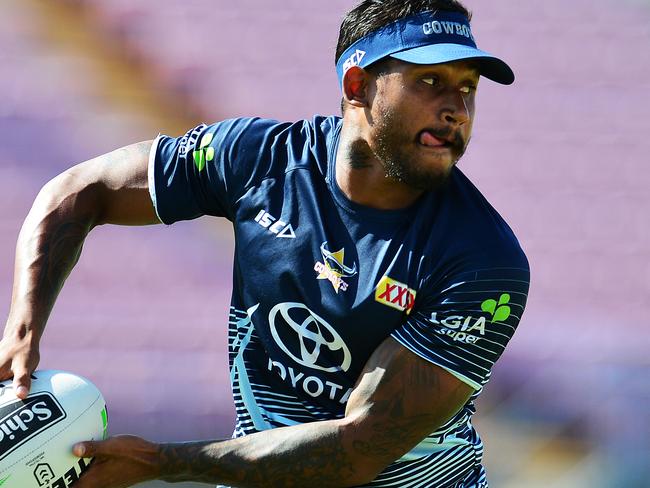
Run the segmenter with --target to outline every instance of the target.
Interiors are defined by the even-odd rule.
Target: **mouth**
[[[420,132],[417,138],[417,144],[426,148],[435,149],[439,149],[452,148],[453,143],[447,139],[443,138],[438,135],[435,135],[433,131],[426,129]]]

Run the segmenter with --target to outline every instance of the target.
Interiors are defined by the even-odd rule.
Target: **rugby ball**
[[[0,382],[0,488],[66,488],[72,485],[87,467],[90,460],[78,458],[72,454],[72,447],[76,442],[88,440],[101,440],[107,436],[107,416],[104,398],[98,389],[89,381],[72,373],[52,370],[35,371],[32,377],[32,384],[29,396],[23,401],[15,396],[12,380]]]

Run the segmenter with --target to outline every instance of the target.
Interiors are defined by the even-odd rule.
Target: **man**
[[[455,165],[470,140],[479,75],[506,85],[515,77],[506,63],[476,48],[469,24],[469,12],[455,0],[365,0],[343,20],[337,53],[337,68],[343,96],[343,116],[288,123],[242,118],[195,128],[178,140],[161,135],[154,141],[134,145],[73,167],[44,186],[20,233],[12,307],[0,349],[0,376],[12,377],[19,396],[27,395],[30,374],[38,364],[38,342],[57,294],[80,253],[84,238],[95,225],[170,223],[207,214],[226,217],[234,223],[236,240],[235,266],[229,340],[231,378],[238,422],[232,440],[159,445],[128,435],[75,446],[75,455],[96,458],[76,487],[125,487],[144,480],[193,481],[243,487],[487,487],[480,439],[471,424],[473,402],[489,378],[491,368],[512,336],[524,309],[529,279],[528,262],[508,226]]]

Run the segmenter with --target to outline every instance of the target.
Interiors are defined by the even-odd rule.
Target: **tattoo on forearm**
[[[74,266],[78,261],[81,253],[84,240],[88,232],[88,225],[77,222],[68,222],[58,227],[51,236],[47,237],[40,250],[41,255],[40,272],[37,279],[37,286],[52,297],[56,296],[62,287],[65,280]]]
[[[389,400],[385,401],[383,405],[378,405],[377,408],[387,410],[387,415],[382,420],[372,425],[370,437],[366,440],[357,440],[353,442],[353,447],[357,452],[366,456],[378,457],[390,463],[403,454],[403,446],[417,443],[422,438],[422,425],[431,424],[432,420],[430,415],[411,416],[407,418],[404,413],[403,400],[399,395]]]
[[[351,474],[354,468],[338,438],[330,438],[318,444],[318,448],[313,448],[306,452],[295,451],[288,462],[270,458],[256,464],[255,470],[247,471],[243,481],[253,486],[299,488],[310,486],[326,487],[335,486]]]
[[[389,350],[386,358],[379,358],[385,362],[391,361],[390,367],[382,380],[388,388],[392,388],[392,395],[385,395],[383,399],[373,401],[373,415],[380,419],[370,427],[371,436],[353,442],[353,447],[356,452],[375,459],[382,459],[387,463],[391,462],[403,455],[405,446],[415,446],[423,437],[437,428],[444,421],[443,414],[424,413],[416,415],[407,407],[405,398],[409,393],[424,388],[436,395],[442,396],[442,388],[439,373],[427,365],[423,365],[420,361],[412,361],[409,353],[393,356]]]
[[[414,358],[411,352],[398,353],[387,348],[373,359],[378,367],[368,366],[369,376],[366,384],[357,384],[357,394],[350,400],[363,406],[361,416],[352,416],[355,422],[342,426],[335,421],[318,422],[264,432],[222,442],[203,442],[161,445],[159,453],[163,479],[170,481],[195,481],[221,484],[246,488],[284,487],[288,488],[357,486],[365,483],[381,469],[397,459],[428,434],[432,432],[453,414],[463,394],[450,390],[438,370]],[[427,398],[435,402],[440,398],[440,403],[432,406],[417,401],[412,393],[427,387]],[[373,394],[377,382],[382,382],[381,394]]]
[[[283,445],[279,453],[263,455],[256,460],[253,453],[250,458],[237,449],[221,455],[208,443],[172,444],[163,445],[160,452],[161,464],[164,468],[163,479],[170,481],[185,479],[210,483],[223,483],[241,487],[270,487],[302,488],[309,486],[322,488],[340,486],[342,480],[354,475],[354,467],[337,436],[319,440],[318,446],[302,450],[300,446]],[[176,473],[185,473],[179,477]]]

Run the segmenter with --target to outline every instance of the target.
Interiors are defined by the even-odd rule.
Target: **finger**
[[[104,457],[104,458],[118,455],[122,452],[119,447],[120,441],[116,438],[109,438],[102,441],[85,441],[76,443],[73,447],[73,454],[79,457],[89,458],[97,456]],[[128,436],[120,436],[124,438]]]
[[[74,482],[74,488],[105,488],[110,485],[104,481],[103,468],[102,463],[93,462],[80,476],[77,481]]]
[[[18,398],[23,400],[27,398],[31,385],[31,378],[30,373],[24,365],[14,366],[14,378],[13,385],[15,394]]]

